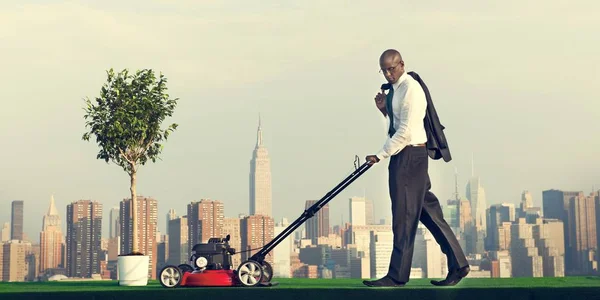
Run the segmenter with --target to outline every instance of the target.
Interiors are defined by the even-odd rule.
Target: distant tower
[[[16,200],[12,202],[11,221],[11,240],[23,240],[24,238],[23,232],[24,216],[24,201],[20,200]]]
[[[114,207],[110,210],[109,221],[110,219],[109,230],[109,238],[113,238],[121,236],[120,235],[120,214],[119,207]]]
[[[521,201],[521,210],[524,212],[528,209],[533,207],[533,199],[531,194],[529,191],[525,190],[524,192],[523,190]]]
[[[169,211],[166,216],[166,230],[168,235],[171,230],[170,227],[171,221],[177,219],[177,215],[175,209],[171,208],[170,207]]]
[[[47,270],[63,267],[62,260],[63,259],[62,250],[64,240],[61,228],[61,219],[56,208],[54,198],[55,197],[51,196],[49,209],[43,218],[42,230],[40,234],[40,267],[39,271],[43,274]]]
[[[260,114],[257,132],[257,141],[250,164],[249,185],[249,215],[262,215],[272,217],[272,198],[271,175],[270,161],[268,151],[264,146],[263,141],[261,122]]]
[[[458,171],[456,167],[455,168],[455,191],[454,195],[455,199],[454,200],[458,201],[462,200],[460,198],[459,190],[458,192],[459,187],[458,180]]]
[[[472,175],[467,185],[466,190],[466,195],[469,200],[471,205],[472,215],[474,220],[474,224],[478,231],[486,229],[486,214],[487,204],[485,192],[484,188],[481,184],[479,176],[476,176],[474,170],[474,161],[472,161]]]
[[[329,211],[329,204],[325,204],[319,212],[317,212],[315,216],[308,220],[305,224],[306,234],[306,238],[311,240],[314,245],[317,245],[318,239],[320,237],[328,237],[330,233],[329,228],[330,221],[329,219],[330,215]],[[307,209],[314,205],[319,200],[306,200],[305,205],[305,209]]]
[[[473,220],[473,224],[475,228],[475,246],[474,253],[483,253],[484,249],[484,239],[486,234],[487,224],[487,212],[486,214],[487,204],[485,191],[481,183],[479,177],[475,175],[474,166],[474,159],[472,159],[472,175],[466,187],[466,195],[469,200],[471,207],[471,215]]]
[[[66,217],[67,226],[66,243],[66,277],[91,278],[93,274],[99,274],[101,270],[102,250],[101,246],[103,205],[97,201],[87,200],[79,200],[68,205]]]

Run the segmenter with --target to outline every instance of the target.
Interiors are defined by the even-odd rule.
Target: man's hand
[[[371,165],[372,165],[379,162],[380,161],[378,157],[375,155],[370,155],[366,157],[366,161]]]
[[[387,116],[386,101],[386,95],[384,91],[382,89],[382,91],[378,93],[375,97],[375,102],[378,109],[382,112],[384,116]]]

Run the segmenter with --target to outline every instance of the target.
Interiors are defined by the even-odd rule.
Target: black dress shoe
[[[402,282],[398,282],[388,276],[386,276],[382,278],[377,280],[369,281],[365,280],[364,279],[363,284],[370,287],[401,287],[405,285],[406,284]]]
[[[453,286],[459,283],[462,279],[463,278],[467,276],[470,271],[470,267],[469,266],[465,266],[465,267],[459,269],[453,272],[450,272],[444,280],[439,281],[431,280],[431,284],[438,286]]]

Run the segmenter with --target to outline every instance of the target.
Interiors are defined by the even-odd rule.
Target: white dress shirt
[[[395,132],[393,136],[387,138],[383,147],[376,155],[381,160],[388,158],[393,155],[397,154],[408,145],[415,145],[427,143],[427,137],[424,125],[424,120],[426,113],[427,103],[425,94],[420,84],[405,72],[392,87],[394,91],[392,101],[392,112],[387,112],[388,127],[385,129],[389,128],[389,118],[394,118],[394,126]]]

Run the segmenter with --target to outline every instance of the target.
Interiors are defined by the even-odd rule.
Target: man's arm
[[[411,134],[411,128],[409,126],[415,118],[420,118],[424,115],[426,107],[426,100],[425,95],[418,85],[410,84],[405,94],[401,109],[401,113],[399,127],[392,137],[388,138],[382,148],[376,155],[379,160],[382,160],[387,158],[401,150],[408,145]]]

